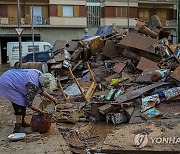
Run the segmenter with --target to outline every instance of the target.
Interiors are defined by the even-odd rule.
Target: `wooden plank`
[[[154,62],[146,58],[142,57],[139,62],[137,68],[143,71],[147,69],[159,69],[159,68],[156,62]]]
[[[65,100],[68,100],[68,98],[64,92],[63,88],[60,82],[61,81],[57,81],[59,87],[63,97]]]
[[[92,81],[95,82],[95,79],[93,74],[91,70],[88,62],[86,62],[87,67],[89,71]]]
[[[128,49],[135,52],[135,53],[139,54],[139,55],[154,61],[158,61],[157,62],[161,60],[161,56],[157,54],[154,52],[150,51],[150,47],[151,47],[155,44],[159,44],[159,40],[151,38],[137,34],[133,33],[130,33],[126,35],[120,42],[117,46],[122,47],[120,48]],[[134,41],[135,40],[137,41]]]
[[[86,97],[79,83],[72,72],[71,68],[69,67],[68,67],[70,74],[73,80],[77,85],[80,91],[83,96],[84,100],[87,101]]]
[[[138,97],[139,97],[146,92],[148,92],[148,91],[161,86],[169,84],[164,82],[160,82],[158,83],[152,84],[144,87],[142,88],[137,89],[133,91],[131,91],[127,93],[123,94],[116,98],[117,104],[119,104],[119,105],[124,102],[133,100],[134,99]]]
[[[86,99],[89,100],[93,94],[96,88],[97,84],[98,83],[92,82],[86,94]]]
[[[105,114],[106,114],[114,109],[114,107],[111,103],[107,103],[109,104],[106,104],[98,108],[100,113]]]

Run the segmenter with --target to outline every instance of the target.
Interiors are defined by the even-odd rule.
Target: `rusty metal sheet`
[[[121,73],[125,67],[127,65],[123,63],[116,63],[113,68],[114,72],[119,73]]]
[[[84,40],[82,40],[83,43],[86,47],[87,43],[90,50],[91,54],[95,55],[99,52],[102,51],[102,50],[104,46],[104,41],[101,36],[95,36],[88,38]]]
[[[168,85],[168,83],[160,82],[158,83],[152,84],[144,87],[142,88],[137,89],[133,91],[131,91],[127,93],[123,94],[116,98],[117,103],[118,102],[117,104],[120,104],[124,102],[129,101],[141,96],[143,94],[147,92],[148,92],[148,91],[153,89],[164,85]]]
[[[77,59],[77,58],[83,50],[82,48],[78,48],[78,49],[74,51],[74,52],[71,56],[72,61],[73,60]]]
[[[52,51],[53,53],[63,48],[64,48],[64,44],[68,41],[60,40],[56,40],[56,41],[53,46]]]
[[[64,49],[65,49],[70,52],[72,52],[78,49],[78,41],[66,41],[66,43],[64,45]]]
[[[117,49],[116,48],[114,44],[111,40],[107,40],[103,49],[102,55],[103,55],[110,58],[115,57],[118,55]]]
[[[136,60],[140,60],[141,58],[141,56],[140,56],[136,53],[126,49],[124,49],[123,54],[125,56],[133,60],[136,59]]]
[[[99,112],[103,114],[106,114],[114,109],[114,106],[109,103],[107,104],[106,104],[98,108]]]
[[[172,77],[180,81],[180,66],[178,66],[173,72],[171,75]]]
[[[98,28],[98,29],[95,35],[98,36],[102,36],[104,38],[109,36],[110,34],[111,36],[114,31],[117,31],[117,27],[113,24],[114,25],[108,25]]]
[[[137,68],[143,71],[147,69],[159,69],[159,68],[156,62],[154,62],[146,58],[142,57],[141,58],[138,64]]]
[[[161,60],[161,56],[155,53],[155,51],[151,51],[150,48],[155,44],[159,44],[159,40],[151,38],[137,34],[133,33],[128,33],[120,42],[118,45],[120,47],[126,49],[128,49],[135,52],[136,53],[137,53],[141,56],[149,59],[155,61],[159,61]]]

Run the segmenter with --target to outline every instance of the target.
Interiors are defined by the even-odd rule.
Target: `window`
[[[101,11],[100,2],[94,2],[94,0],[89,0],[87,3],[87,11],[88,9],[87,15],[88,19],[87,17],[87,25],[90,27],[96,27],[100,26],[100,18],[101,14],[100,13]]]
[[[117,7],[116,10],[116,17],[127,17],[127,7]]]
[[[51,46],[49,45],[44,45],[44,51],[47,51],[51,49]]]
[[[24,57],[23,57],[22,61],[25,62],[32,62],[33,60],[33,54],[29,54],[27,55]]]
[[[28,46],[28,52],[33,52],[33,45],[29,45],[31,46]],[[34,46],[34,51],[37,52],[39,52],[39,46],[37,45]]]
[[[37,6],[39,7],[35,6],[33,6],[33,23],[36,24],[42,24],[42,7]]]
[[[35,56],[35,60],[38,62],[44,62],[49,60],[50,58],[49,53],[47,52],[44,52],[40,53],[36,53]]]
[[[63,17],[73,17],[73,6],[63,6]]]

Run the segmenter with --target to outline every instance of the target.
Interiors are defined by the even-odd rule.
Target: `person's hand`
[[[50,114],[46,111],[43,111],[43,110],[39,113],[45,116],[48,116]]]

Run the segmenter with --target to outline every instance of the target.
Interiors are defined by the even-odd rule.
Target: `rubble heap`
[[[180,80],[180,46],[170,44],[168,40],[170,39],[170,34],[163,31],[162,25],[157,15],[154,15],[145,23],[141,21],[137,21],[137,25],[133,31],[129,31],[126,29],[121,32],[118,31],[115,25],[107,26],[99,28],[96,35],[80,41],[56,41],[52,51],[54,55],[52,59],[48,63],[49,71],[53,73],[57,77],[59,88],[61,93],[60,97],[61,103],[57,105],[57,112],[54,116],[54,120],[58,123],[75,123],[78,121],[84,122],[95,121],[104,121],[115,124],[144,122],[148,120],[159,119],[179,118],[180,116],[179,110]],[[84,147],[84,142],[78,145]],[[75,137],[77,134],[71,134]]]

